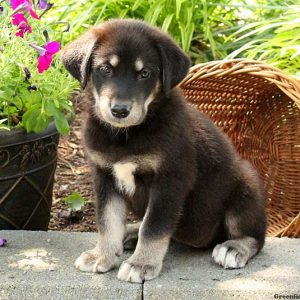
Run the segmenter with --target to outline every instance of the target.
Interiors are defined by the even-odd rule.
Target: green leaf
[[[33,129],[34,132],[41,132],[45,130],[47,128],[48,124],[48,120],[49,120],[45,114],[44,113],[40,113],[37,117],[35,121],[35,123]]]
[[[176,19],[179,19],[179,16],[182,2],[184,1],[181,0],[176,0]]]
[[[63,113],[59,112],[54,118],[55,123],[56,127],[59,132],[59,133],[63,134],[67,134],[68,133],[70,128],[67,120]]]
[[[29,133],[30,132],[34,131],[34,128],[36,120],[37,119],[39,114],[40,114],[40,109],[38,105],[33,105],[30,109],[29,108],[23,116],[23,122],[27,132]]]
[[[15,92],[14,91],[12,88],[6,87],[8,88],[3,89],[5,90],[0,90],[0,99],[10,100],[13,96]]]
[[[167,32],[170,25],[172,21],[174,14],[169,14],[165,19],[162,25],[162,30],[166,32]]]
[[[141,5],[144,0],[139,0],[135,1],[135,2],[132,7],[132,11],[134,11]]]
[[[69,208],[75,211],[77,211],[81,209],[84,205],[85,201],[81,194],[77,192],[73,192],[73,193],[63,199],[68,205]]]
[[[69,132],[69,125],[65,115],[59,110],[56,108],[54,103],[50,101],[48,101],[46,105],[46,110],[54,116],[54,121],[57,129],[61,134],[65,134]]]

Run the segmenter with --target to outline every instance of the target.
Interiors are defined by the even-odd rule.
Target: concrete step
[[[0,249],[0,299],[18,299],[22,300],[31,299],[126,299],[189,299],[277,299],[281,296],[292,296],[284,299],[300,299],[300,239],[276,238],[268,238],[264,250],[243,269],[231,270],[225,270],[212,262],[211,255],[211,250],[199,250],[176,244],[172,244],[166,257],[162,273],[157,279],[140,284],[133,284],[117,281],[117,269],[105,274],[92,274],[79,272],[74,267],[74,261],[81,252],[94,247],[97,237],[95,233],[9,231],[0,231],[0,238],[7,238],[8,244]],[[121,259],[125,259],[132,253],[126,252]]]

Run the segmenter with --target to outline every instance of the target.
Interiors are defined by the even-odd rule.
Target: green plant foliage
[[[76,192],[74,192],[68,196],[64,198],[64,200],[68,205],[69,208],[75,211],[77,211],[81,209],[84,206],[85,202],[84,198],[82,197],[80,193]]]
[[[46,43],[43,31],[47,30],[51,39],[61,41],[63,36],[68,34],[62,32],[55,23],[50,24],[43,21],[43,18],[39,20],[30,19],[30,24],[32,28],[32,33],[25,33],[24,38],[15,35],[18,28],[12,25],[12,10],[9,5],[9,1],[0,4],[5,8],[0,18],[0,26],[1,30],[0,39],[0,68],[1,72],[0,81],[0,128],[9,130],[16,127],[23,128],[28,132],[41,132],[46,128],[53,119],[59,133],[67,133],[69,129],[69,125],[67,120],[67,116],[73,114],[72,103],[70,100],[70,93],[78,84],[68,75],[59,59],[59,55],[54,56],[51,67],[42,74],[38,73],[37,64],[38,55],[35,49],[30,47],[30,43],[42,46]]]
[[[233,0],[217,0],[212,3],[206,0],[130,0],[99,0],[91,2],[87,0],[79,1],[64,1],[58,0],[49,16],[56,19],[58,16],[60,21],[69,21],[71,28],[71,39],[73,39],[79,34],[90,26],[112,18],[128,18],[141,19],[170,33],[179,44],[189,55],[192,59],[194,63],[216,59],[220,59],[226,56],[228,52],[224,45],[225,38],[234,32],[238,25],[239,18],[237,13],[241,8],[232,5]]]
[[[89,1],[85,0],[79,1],[71,0],[56,0],[54,10],[50,13],[49,18],[57,18],[61,21],[68,21],[71,26],[71,35],[68,36],[67,40],[76,38],[82,32],[92,25],[97,24],[112,18],[128,18],[141,19],[170,33],[183,49],[192,58],[193,64],[226,58],[230,53],[238,54],[250,57],[262,58],[271,63],[283,56],[292,58],[294,66],[298,63],[295,59],[294,52],[299,45],[298,41],[292,41],[289,48],[280,49],[289,34],[294,35],[297,29],[296,20],[293,26],[293,30],[289,30],[289,23],[293,17],[298,21],[300,13],[295,10],[300,4],[300,0],[254,0],[250,1],[244,0],[218,0],[212,1],[204,0],[104,0]],[[252,29],[264,26],[264,22],[287,22],[282,31],[278,28],[262,32],[256,32],[242,39],[241,36],[247,33]],[[295,73],[295,67],[282,64],[284,60],[289,61],[281,58],[277,65],[279,67],[288,68],[289,73]],[[264,42],[267,47],[257,48]],[[274,42],[266,40],[274,36]],[[294,11],[293,16],[287,10]],[[267,55],[264,49],[268,49]]]
[[[291,6],[278,17],[264,20],[246,25],[229,38],[233,42],[243,42],[243,46],[242,46],[231,53],[228,57],[229,59],[237,57],[246,57],[252,59],[257,59],[264,60],[273,65],[291,74],[300,76],[300,5],[294,5],[296,6]]]

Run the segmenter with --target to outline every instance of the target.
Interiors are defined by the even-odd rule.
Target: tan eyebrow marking
[[[119,61],[119,57],[116,55],[112,55],[109,60],[109,63],[114,67],[116,67],[118,65]]]
[[[135,62],[135,65],[136,71],[139,71],[143,69],[144,65],[143,61],[139,58],[137,58]]]

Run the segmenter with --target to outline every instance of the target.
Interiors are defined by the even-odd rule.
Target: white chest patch
[[[120,191],[127,193],[129,196],[133,196],[135,192],[136,185],[135,184],[134,174],[133,174],[137,167],[137,163],[127,162],[124,162],[120,163],[115,163],[113,166],[113,173],[115,177],[116,183]]]

